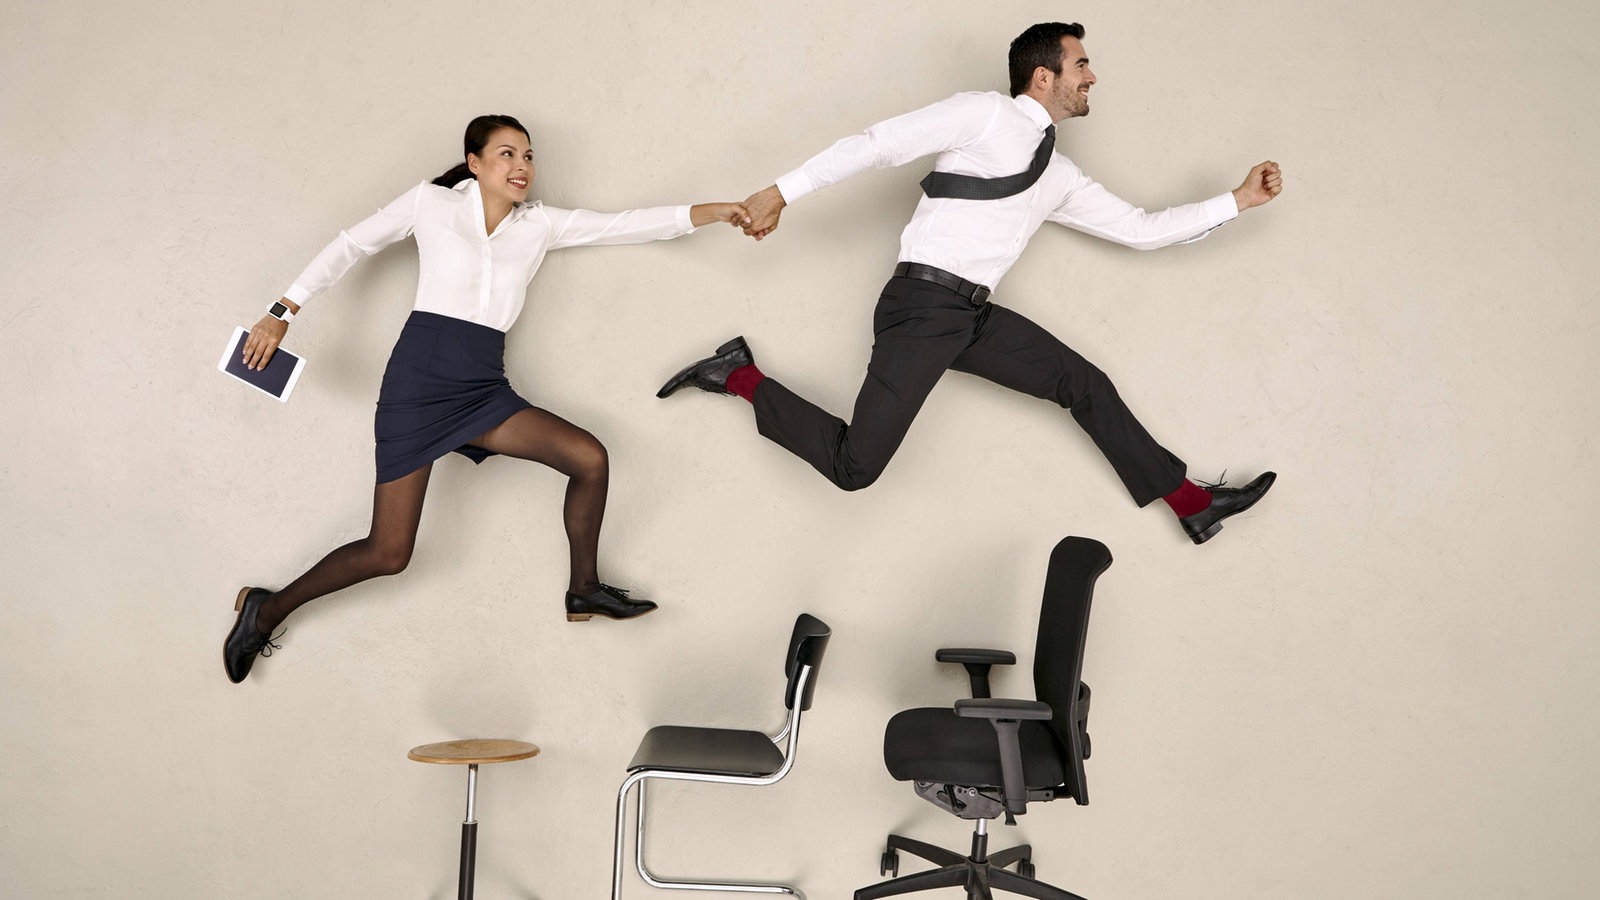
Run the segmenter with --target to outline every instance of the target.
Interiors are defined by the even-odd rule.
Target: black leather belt
[[[989,287],[968,281],[942,269],[918,263],[899,262],[894,270],[894,276],[918,279],[938,284],[951,290],[976,307],[980,307],[987,303],[992,292]]]

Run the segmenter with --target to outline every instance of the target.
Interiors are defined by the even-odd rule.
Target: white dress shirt
[[[1231,193],[1150,214],[1111,194],[1059,153],[1053,153],[1044,172],[1032,188],[997,201],[923,197],[903,234],[899,261],[930,265],[994,289],[1019,255],[1045,219],[1140,250],[1195,240],[1239,214]],[[1046,127],[1052,124],[1048,112],[1030,96],[1009,97],[995,92],[969,92],[871,126],[865,132],[843,139],[775,182],[787,203],[868,169],[898,166],[931,153],[938,153],[935,170],[987,178],[1013,175],[1029,169]]]
[[[468,179],[449,189],[424,182],[341,234],[316,257],[283,296],[301,306],[341,278],[358,261],[414,233],[421,267],[414,309],[461,319],[505,331],[516,321],[525,302],[527,288],[549,250],[592,244],[630,244],[672,238],[695,231],[688,206],[652,208],[613,213],[545,207],[541,202],[517,203],[491,234],[487,233],[480,189],[476,180]]]

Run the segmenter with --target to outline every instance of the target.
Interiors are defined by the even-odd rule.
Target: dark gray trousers
[[[1186,475],[1186,464],[1154,441],[1127,407],[1106,375],[1047,331],[1017,313],[991,303],[976,308],[946,287],[912,278],[896,277],[887,283],[874,313],[875,340],[865,381],[860,389],[849,424],[810,403],[770,377],[761,382],[753,396],[758,432],[802,458],[841,489],[856,490],[874,483],[895,453],[928,394],[947,369],[969,373],[1017,391],[1054,402],[1068,410],[1109,461],[1138,505],[1145,505],[1177,489]]]

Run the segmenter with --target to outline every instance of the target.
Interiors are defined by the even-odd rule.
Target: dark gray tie
[[[1009,176],[988,178],[935,171],[929,173],[920,183],[927,197],[975,200],[994,200],[1016,195],[1033,186],[1047,168],[1054,146],[1055,128],[1053,124],[1047,127],[1028,170]]]

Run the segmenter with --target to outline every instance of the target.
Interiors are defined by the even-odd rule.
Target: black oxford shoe
[[[567,591],[565,600],[568,622],[585,622],[595,615],[619,620],[633,618],[644,615],[658,608],[656,603],[646,600],[635,600],[627,597],[627,590],[613,587],[602,583],[596,591],[582,596]]]
[[[698,361],[681,370],[664,384],[657,393],[657,398],[665,398],[684,386],[691,386],[712,393],[728,393],[726,386],[728,375],[737,368],[753,364],[753,358],[743,337],[739,336],[718,347],[714,355]]]
[[[1269,470],[1241,488],[1227,488],[1220,484],[1206,488],[1212,497],[1210,505],[1204,510],[1179,519],[1185,532],[1195,544],[1203,544],[1222,529],[1222,520],[1249,509],[1262,498],[1275,481],[1276,475]]]
[[[270,637],[257,630],[256,623],[260,605],[273,595],[265,589],[245,587],[239,593],[235,607],[238,612],[235,624],[225,640],[224,649],[224,661],[227,674],[232,683],[240,683],[248,676],[257,655],[270,656],[273,649],[279,649],[279,645],[273,643]]]

